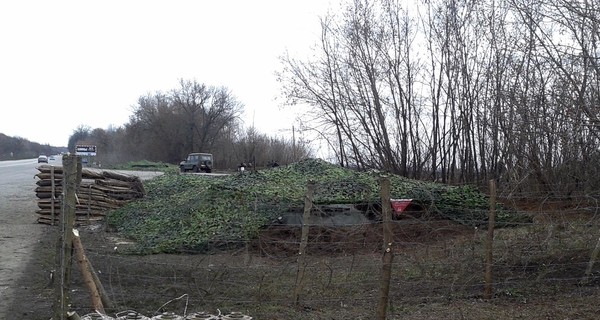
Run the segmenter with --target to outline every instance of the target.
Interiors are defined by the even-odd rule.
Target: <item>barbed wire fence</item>
[[[584,194],[566,197],[530,192],[508,194],[500,194],[496,200],[514,208],[514,214],[531,217],[530,221],[493,229],[493,243],[488,243],[488,219],[456,222],[428,212],[407,212],[392,220],[375,219],[359,224],[323,225],[321,221],[300,226],[270,224],[255,238],[247,240],[213,239],[220,246],[211,250],[191,250],[177,254],[127,255],[127,248],[135,245],[102,227],[89,226],[82,228],[82,241],[88,258],[94,265],[98,276],[114,305],[106,309],[108,314],[121,315],[129,309],[152,318],[168,314],[216,320],[230,314],[258,319],[374,319],[410,319],[410,315],[422,319],[454,318],[470,314],[467,318],[481,318],[488,312],[508,312],[487,301],[495,301],[522,306],[563,295],[579,307],[598,311],[594,301],[599,297],[600,269],[597,264],[600,234],[598,195]],[[80,277],[73,277],[70,309],[83,314],[91,313],[89,296]],[[392,246],[384,241],[384,223],[389,228]],[[471,212],[472,217],[487,217],[490,210]],[[387,247],[393,255],[393,260],[384,259]],[[389,275],[383,274],[389,263]],[[491,249],[493,259],[487,260]],[[382,300],[386,309],[380,309]]]

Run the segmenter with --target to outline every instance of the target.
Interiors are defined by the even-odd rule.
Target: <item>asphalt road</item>
[[[47,239],[53,229],[49,226],[37,223],[37,199],[35,190],[38,179],[35,175],[40,172],[36,169],[39,165],[36,159],[9,161],[0,161],[0,319],[14,319],[8,312],[16,305],[39,303],[40,297],[35,297],[31,287],[23,287],[28,284],[35,283],[44,283],[48,281],[50,272],[45,270],[41,273],[34,273],[30,270],[44,269],[41,267],[35,268],[27,268],[33,264],[40,264],[32,257],[36,251],[49,246],[41,244],[53,243],[54,239]],[[157,172],[117,171],[121,173],[138,175],[143,181],[163,173]],[[62,166],[61,160],[49,160],[50,165]],[[43,302],[51,305],[51,300]]]
[[[0,161],[0,319],[10,319],[6,313],[13,300],[28,297],[16,297],[15,290],[20,278],[24,275],[25,268],[30,261],[30,253],[38,242],[46,226],[36,223],[37,200],[35,194],[36,180],[35,176],[39,171],[35,168],[38,166],[37,159],[28,159],[30,160]],[[51,161],[50,165],[56,162],[60,165],[59,161]]]

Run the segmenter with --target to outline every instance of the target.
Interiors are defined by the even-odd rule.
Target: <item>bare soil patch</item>
[[[180,313],[196,311],[221,312],[239,311],[260,319],[372,319],[378,298],[382,243],[380,223],[342,228],[312,228],[309,240],[308,274],[299,305],[294,305],[291,299],[297,268],[297,252],[301,231],[299,227],[275,226],[265,228],[253,242],[224,244],[213,254],[163,254],[142,256],[125,254],[129,244],[103,225],[79,228],[88,257],[114,303],[105,310],[112,315],[127,310],[135,310],[149,316],[165,311]],[[394,226],[395,244],[394,274],[390,292],[389,319],[596,319],[600,311],[597,301],[600,295],[597,267],[591,280],[583,285],[579,280],[585,270],[593,243],[583,243],[578,247],[555,248],[552,239],[566,235],[570,222],[551,220],[519,228],[497,231],[498,240],[495,293],[492,300],[481,299],[483,275],[482,252],[484,231],[444,220],[426,221],[418,219],[399,220]],[[9,309],[15,319],[49,319],[54,298],[47,274],[54,268],[53,257],[57,228],[48,226],[42,239],[33,251],[33,257],[16,291],[19,297]],[[82,315],[91,312],[89,295],[74,264],[72,290],[72,309]],[[553,256],[546,255],[543,250],[563,250]],[[513,243],[520,243],[520,248],[509,248]],[[586,216],[586,224],[593,220],[593,216]],[[571,240],[585,242],[584,238]]]

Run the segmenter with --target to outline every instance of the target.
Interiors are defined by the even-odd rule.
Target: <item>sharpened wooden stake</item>
[[[85,284],[90,292],[92,305],[93,309],[97,312],[102,314],[106,314],[104,308],[100,292],[93,277],[89,262],[84,252],[83,246],[80,239],[78,230],[73,229],[73,244],[75,251],[76,258],[81,271],[83,280]]]
[[[582,280],[583,285],[584,284],[588,283],[596,260],[597,260],[598,256],[600,253],[600,238],[599,238],[593,251],[591,255],[590,260],[586,269],[585,274]]]

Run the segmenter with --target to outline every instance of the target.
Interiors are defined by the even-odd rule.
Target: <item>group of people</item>
[[[239,166],[238,164],[238,170],[241,172],[245,171],[246,166],[247,167],[251,168],[252,167],[252,163],[249,163],[241,162]]]
[[[254,166],[253,165],[251,162],[245,163],[247,162],[241,162],[238,166],[238,171],[243,172],[247,169],[246,168],[250,169]],[[279,166],[278,162],[273,160],[268,163],[268,167],[273,167],[271,168],[277,167]]]

